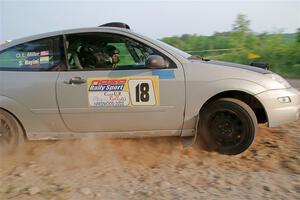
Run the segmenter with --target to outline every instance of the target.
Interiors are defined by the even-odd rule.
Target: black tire
[[[19,144],[23,141],[24,137],[23,131],[19,123],[15,118],[14,116],[4,110],[0,109],[0,153],[3,154],[13,153],[17,148]]]
[[[256,134],[257,124],[257,119],[254,112],[248,105],[241,101],[236,99],[230,98],[222,98],[212,102],[203,108],[200,112],[200,117],[198,127],[200,139],[202,139],[206,148],[210,150],[216,151],[222,154],[233,155],[239,154],[246,150],[252,143],[254,139]]]

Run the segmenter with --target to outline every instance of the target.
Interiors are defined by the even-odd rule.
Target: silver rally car
[[[76,138],[87,136],[132,137],[181,136],[186,147],[200,138],[208,149],[224,154],[238,154],[246,150],[254,140],[258,123],[263,123],[270,127],[298,120],[300,111],[300,93],[280,76],[267,70],[256,67],[225,62],[203,60],[156,40],[151,39],[131,31],[128,25],[120,23],[110,23],[99,27],[69,30],[37,35],[16,40],[0,45],[0,148],[14,150],[22,137],[31,140]]]

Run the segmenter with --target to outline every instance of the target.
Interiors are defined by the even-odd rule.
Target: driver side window
[[[66,36],[66,41],[67,57],[70,68],[70,70],[105,70],[136,69],[145,69],[145,61],[149,55],[159,55],[163,57],[166,62],[168,66],[161,66],[164,67],[176,68],[175,63],[165,56],[156,50],[130,38],[115,34],[101,33],[84,33],[82,34],[74,34]]]

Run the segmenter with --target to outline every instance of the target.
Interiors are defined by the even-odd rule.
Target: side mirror
[[[147,68],[158,69],[165,68],[167,67],[166,62],[162,56],[158,55],[150,55],[146,58],[145,65]]]

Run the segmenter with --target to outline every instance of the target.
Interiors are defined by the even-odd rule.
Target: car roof
[[[0,44],[0,51],[14,46],[20,44],[31,41],[45,38],[50,37],[62,35],[67,34],[83,33],[88,32],[107,32],[111,31],[116,32],[120,32],[129,33],[135,35],[132,31],[129,30],[124,28],[110,27],[90,27],[86,28],[83,28],[71,29],[56,31],[39,34],[25,37],[14,40],[11,41],[6,43]]]

